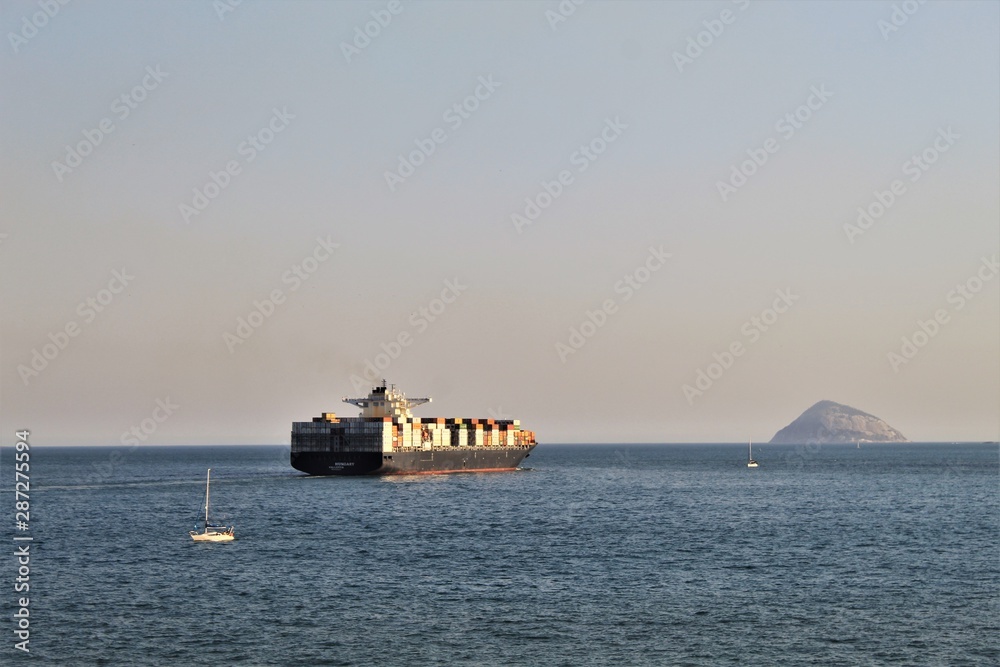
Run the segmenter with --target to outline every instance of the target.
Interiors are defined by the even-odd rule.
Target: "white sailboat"
[[[748,459],[747,468],[756,468],[759,466],[758,462],[753,459],[752,454],[752,438],[748,442]]]
[[[205,519],[204,530],[200,532],[196,530],[188,531],[194,541],[219,542],[231,541],[235,539],[233,526],[214,525],[210,523],[209,516],[209,505],[210,479],[211,469],[208,469],[206,484],[205,515]]]

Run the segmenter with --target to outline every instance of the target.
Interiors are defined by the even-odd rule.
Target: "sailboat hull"
[[[204,533],[190,532],[192,539],[197,542],[226,542],[235,540],[234,535],[227,533],[222,533],[212,532]]]

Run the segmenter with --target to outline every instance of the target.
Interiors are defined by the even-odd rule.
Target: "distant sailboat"
[[[233,526],[214,525],[210,523],[209,516],[209,500],[210,478],[211,469],[208,469],[206,485],[205,514],[204,530],[200,532],[196,530],[188,531],[194,541],[219,542],[231,541],[235,539]]]
[[[753,459],[752,454],[752,439],[748,439],[748,459],[747,468],[755,468],[759,467],[758,462]]]

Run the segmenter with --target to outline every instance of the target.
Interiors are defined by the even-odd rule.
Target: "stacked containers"
[[[484,431],[485,439],[484,446],[491,447],[496,444],[496,432],[495,421],[492,419],[486,419],[485,422]]]
[[[401,431],[401,446],[405,449],[411,449],[413,446],[413,427],[412,418],[403,418],[400,423]]]
[[[315,418],[312,423],[295,423],[298,434],[316,431],[316,436],[330,436],[330,424],[336,424],[343,434],[345,451],[379,451],[386,452],[417,449],[428,450],[455,447],[529,447],[535,444],[534,432],[520,429],[520,421],[487,419],[401,418],[384,417],[370,418],[336,418],[334,413],[322,413],[322,417]],[[300,437],[296,450],[304,451],[313,446],[305,442],[307,438]],[[328,437],[324,437],[323,450],[329,449]]]
[[[382,452],[391,452],[394,448],[394,427],[391,417],[383,417],[381,425],[381,436]]]
[[[419,419],[420,447],[425,450],[430,450],[432,447],[432,440],[431,429],[429,425],[425,424],[423,419]]]
[[[430,435],[432,448],[437,449],[441,448],[445,446],[445,418],[425,418],[421,421],[428,426]]]
[[[324,412],[311,423],[306,422],[293,424],[293,431],[300,436],[296,441],[296,452],[319,447],[328,451],[332,447],[346,451],[392,451],[457,447],[515,447],[524,448],[536,445],[534,432],[521,429],[520,420],[470,419],[466,418],[362,417],[339,418],[333,412]],[[334,432],[328,427],[336,423],[338,445],[333,442]],[[309,438],[317,439],[314,444]]]
[[[460,435],[461,427],[460,423],[455,423],[462,421],[459,419],[447,419],[445,427],[447,430],[445,440],[447,445],[451,447],[460,447]]]

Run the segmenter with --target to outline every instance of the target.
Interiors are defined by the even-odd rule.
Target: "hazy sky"
[[[0,216],[2,440],[9,445],[14,428],[30,428],[36,444],[118,444],[132,427],[146,443],[287,443],[291,423],[328,411],[356,414],[340,397],[355,394],[367,362],[411,396],[433,396],[420,416],[514,416],[546,442],[651,442],[767,439],[817,400],[832,399],[880,416],[913,440],[996,440],[1000,434],[1000,187],[1000,4],[993,2],[562,2],[214,2],[71,2],[11,0],[0,3],[3,207]]]

